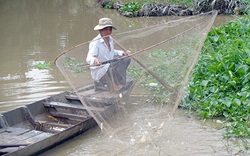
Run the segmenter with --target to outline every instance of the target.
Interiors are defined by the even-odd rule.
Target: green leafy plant
[[[115,2],[109,1],[111,2],[107,2],[109,3],[105,5],[104,8],[107,9],[113,9],[113,6]]]
[[[250,41],[250,18],[249,17],[242,18],[232,21],[221,27],[215,28],[210,31],[206,40],[196,67],[189,83],[189,95],[185,98],[185,102],[200,115],[204,118],[225,117],[226,123],[225,125],[226,129],[224,136],[229,137],[235,136],[240,137],[250,137]]]
[[[40,70],[46,69],[50,69],[52,67],[52,63],[50,62],[44,62],[38,61],[40,62],[36,62],[34,65],[34,67],[35,67]]]
[[[85,65],[83,61],[81,60],[77,61],[75,58],[71,57],[66,57],[65,64],[65,66],[69,68],[74,72],[83,72],[85,71],[83,67]]]
[[[125,4],[121,11],[124,12],[130,12],[134,13],[139,10],[141,9],[142,5],[141,3],[132,1],[131,2],[125,3]]]

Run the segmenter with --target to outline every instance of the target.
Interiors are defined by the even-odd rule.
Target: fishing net
[[[92,41],[80,44],[65,51],[56,58],[55,63],[73,90],[67,94],[69,100],[80,100],[90,115],[94,118],[101,129],[108,132],[118,132],[123,126],[123,129],[131,128],[136,125],[137,120],[144,122],[146,127],[150,127],[154,129],[161,129],[165,121],[172,117],[186,90],[188,79],[192,71],[207,35],[215,19],[217,12],[213,11],[195,16],[185,17],[179,19],[122,33],[112,35],[114,42],[114,49],[129,50],[133,53],[128,57],[132,60],[127,70],[126,81],[129,85],[119,91],[114,91],[112,87],[116,83],[112,77],[114,71],[108,71],[110,78],[107,82],[108,87],[103,84],[100,85],[108,90],[95,90],[96,81],[93,80],[90,69],[94,67],[85,62],[89,49],[89,45]],[[163,120],[158,120],[155,124],[156,127],[152,126],[152,122],[146,122],[146,118],[150,118],[157,113]],[[118,62],[127,58],[127,56],[124,56],[111,60],[96,67],[108,65],[118,61]],[[140,126],[139,131],[143,128],[142,124]],[[121,71],[117,71],[118,77]],[[150,115],[145,118],[145,114]]]

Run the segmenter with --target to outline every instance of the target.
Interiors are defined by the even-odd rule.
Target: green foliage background
[[[238,20],[232,21],[221,27],[215,28],[210,31],[206,40],[192,77],[189,84],[189,95],[185,99],[185,105],[191,108],[204,118],[225,117],[227,122],[225,123],[226,131],[224,134],[227,137],[233,136],[242,137],[250,137],[250,34],[250,16],[237,19]]]

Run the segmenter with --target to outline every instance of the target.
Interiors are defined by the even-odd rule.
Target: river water
[[[121,32],[156,23],[163,20],[167,21],[178,17],[131,18],[126,18],[121,16],[114,10],[106,10],[101,8],[92,0],[76,0],[72,1],[58,0],[38,0],[34,1],[28,0],[0,0],[0,69],[0,112],[4,112],[15,108],[47,97],[69,89],[69,86],[57,68],[53,66],[51,70],[39,70],[33,66],[39,62],[49,62],[53,63],[54,59],[63,51],[83,42],[91,40],[98,33],[92,29],[97,23],[99,18],[106,16],[112,18],[117,28],[117,32]],[[134,121],[136,126],[128,128],[124,125],[122,130],[118,133],[106,136],[97,128],[73,139],[61,145],[42,154],[43,155],[59,156],[78,155],[89,155],[93,156],[98,155],[218,155],[247,154],[242,146],[243,142],[222,139],[221,132],[213,127],[202,124],[193,118],[186,115],[185,111],[178,111],[175,116],[175,120],[169,120],[166,124],[164,115],[154,115],[147,113],[142,117],[135,114],[130,116]],[[153,132],[149,130],[141,132],[138,128],[142,121],[150,127],[154,127],[150,123],[158,123],[158,130]],[[218,17],[214,26],[217,26],[233,18],[228,16]],[[128,142],[123,141],[129,137],[123,133],[130,134]],[[137,145],[134,138],[140,138]]]

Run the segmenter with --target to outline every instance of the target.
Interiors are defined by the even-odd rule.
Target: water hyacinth
[[[189,94],[185,99],[185,103],[189,103],[189,106],[204,118],[225,117],[227,122],[225,126],[228,130],[223,134],[227,137],[231,136],[250,137],[250,121],[249,123],[250,115],[250,105],[249,107],[250,99],[250,41],[249,35],[250,31],[250,19],[249,16],[232,21],[221,27],[215,28],[211,30],[204,45],[203,49],[193,75],[189,84]]]

